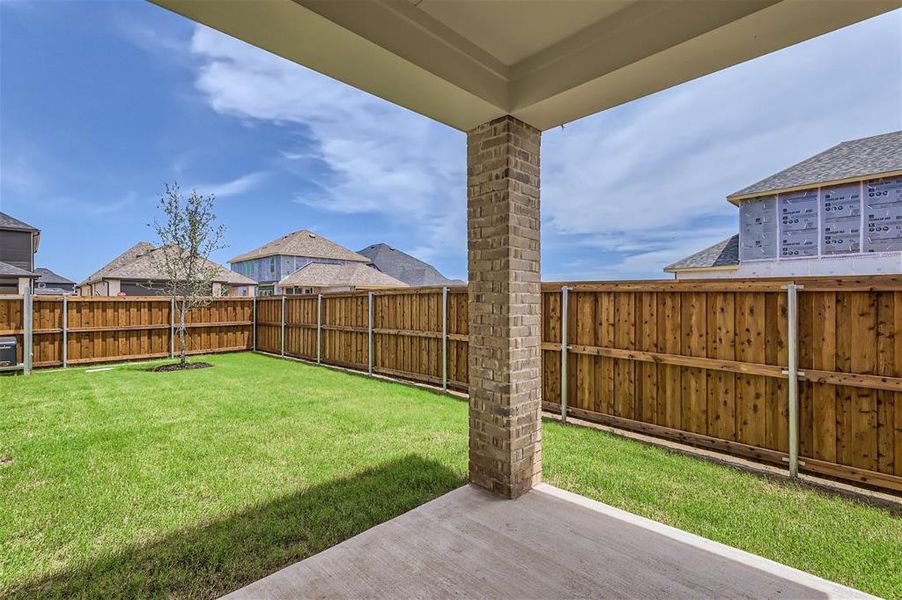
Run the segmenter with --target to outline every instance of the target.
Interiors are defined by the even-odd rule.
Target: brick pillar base
[[[471,482],[507,498],[516,498],[541,481],[540,294],[539,250],[540,240],[539,180],[540,131],[510,116],[506,116],[480,126],[468,133],[468,259],[469,281],[469,474]]]

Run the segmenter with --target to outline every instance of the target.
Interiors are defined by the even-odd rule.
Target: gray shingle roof
[[[735,266],[739,264],[739,233],[674,263],[664,268],[665,273],[692,269]]]
[[[274,256],[296,256],[314,258],[342,260],[356,262],[368,263],[369,259],[309,230],[300,230],[281,237],[251,251],[232,258],[229,262],[234,263],[259,258]]]
[[[78,285],[84,285],[102,280],[108,273],[134,260],[138,257],[155,249],[155,247],[151,242],[142,241],[134,245],[105,265]]]
[[[324,263],[309,263],[281,280],[277,285],[281,287],[349,287],[366,289],[379,288],[407,287],[406,284],[386,274],[367,264],[359,263],[328,264]]]
[[[867,177],[890,172],[902,170],[902,130],[890,133],[844,142],[760,181],[729,195],[728,198],[777,192],[784,189],[817,184],[824,182]]]
[[[78,285],[82,285],[108,279],[161,280],[165,278],[159,270],[155,254],[164,250],[148,242],[139,242],[121,254],[81,283]],[[237,285],[256,285],[255,281],[210,261],[216,268],[216,276],[213,281]]]
[[[17,277],[37,277],[36,274],[16,266],[0,261],[0,276]]]
[[[68,279],[55,273],[49,269],[45,268],[36,268],[35,273],[39,275],[38,282],[39,284],[43,283],[49,286],[70,285],[74,285],[75,282]]]
[[[178,247],[169,246],[165,248],[157,248],[138,256],[132,260],[113,269],[104,274],[104,278],[115,279],[144,280],[167,280],[166,274],[161,270],[162,253],[172,251]],[[207,266],[211,268],[215,274],[213,278],[214,282],[226,283],[234,285],[257,285],[255,281],[236,272],[230,270],[212,261],[206,261]]]
[[[384,243],[380,243],[369,246],[357,253],[370,259],[379,270],[411,286],[457,285],[464,282],[447,278],[431,265],[397,249],[391,247]]]
[[[15,230],[39,232],[38,229],[11,216],[0,211],[0,229]]]

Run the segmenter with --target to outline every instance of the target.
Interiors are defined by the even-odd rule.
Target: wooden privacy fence
[[[799,452],[801,469],[902,491],[902,288],[898,278],[796,280],[799,286],[773,281],[642,282],[543,287],[543,396],[546,408],[608,424],[777,463]],[[797,353],[797,371],[790,365],[794,347]],[[797,312],[797,327],[792,327],[790,314]],[[795,379],[798,393],[789,393]],[[562,319],[562,304],[566,304],[566,319]]]
[[[902,491],[902,277],[884,276],[864,278],[796,279],[797,287],[779,280],[725,280],[542,284],[543,407],[547,410],[756,459]],[[468,378],[468,300],[465,286],[319,295],[220,299],[190,314],[189,352],[196,353],[251,349],[466,391]],[[34,298],[34,365],[45,366],[168,356],[172,344],[171,301],[157,298]],[[22,299],[0,299],[0,335],[22,334],[25,318]]]
[[[0,296],[0,337],[13,336],[17,339],[17,361],[24,369],[117,361],[166,357],[178,351],[177,332],[174,326],[174,313],[171,298],[149,297],[69,297],[36,295],[28,297]],[[187,315],[187,349],[190,354],[247,350],[252,349],[252,322],[253,302],[251,298],[214,298],[207,306],[191,310]],[[23,310],[29,301],[34,306],[32,311]],[[33,316],[29,324],[27,314]],[[32,352],[27,353],[29,342]],[[25,334],[30,328],[31,336]]]
[[[257,299],[257,350],[432,384],[466,391],[468,376],[467,334],[468,328],[467,292],[465,287],[450,288],[420,288],[405,290],[290,297],[262,297]]]

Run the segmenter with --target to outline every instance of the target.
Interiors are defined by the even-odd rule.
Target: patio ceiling
[[[854,23],[899,7],[899,0],[839,0],[823,2],[808,0],[559,0],[555,1],[511,0],[151,0],[163,7],[353,86],[464,131],[508,113],[542,131]]]

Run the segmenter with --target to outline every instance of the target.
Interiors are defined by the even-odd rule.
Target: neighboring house
[[[311,263],[330,264],[347,264],[351,263],[368,264],[369,259],[315,233],[308,230],[301,230],[283,236],[251,251],[235,257],[229,261],[233,271],[251,279],[259,284],[258,294],[269,295],[276,292],[276,285],[285,278]]]
[[[425,286],[439,286],[460,285],[466,282],[450,279],[441,274],[435,267],[402,251],[391,247],[383,242],[369,246],[357,253],[370,259],[375,267],[381,271],[410,286],[416,287]]]
[[[159,265],[163,258],[160,253],[171,251],[166,248],[157,248],[149,242],[140,242],[121,254],[78,285],[81,295],[86,296],[152,296],[165,294],[166,275],[160,270]],[[228,295],[233,296],[246,296],[254,294],[256,282],[237,273],[232,272],[221,265],[208,261],[216,273],[209,293],[214,296]]]
[[[36,294],[47,295],[67,295],[75,293],[75,282],[57,274],[46,268],[36,268],[35,273],[39,276],[36,281],[34,290]]]
[[[21,294],[33,287],[32,282],[38,277],[34,270],[34,255],[38,248],[40,240],[40,230],[5,213],[0,212],[0,294]]]
[[[276,286],[277,293],[294,294],[303,294],[333,292],[374,290],[409,287],[405,283],[381,272],[371,265],[357,262],[353,262],[341,264],[330,264],[314,262],[306,265],[279,281]]]
[[[739,207],[740,233],[665,267],[679,279],[737,277],[786,277],[902,273],[902,131],[842,143],[730,195],[726,199]]]

